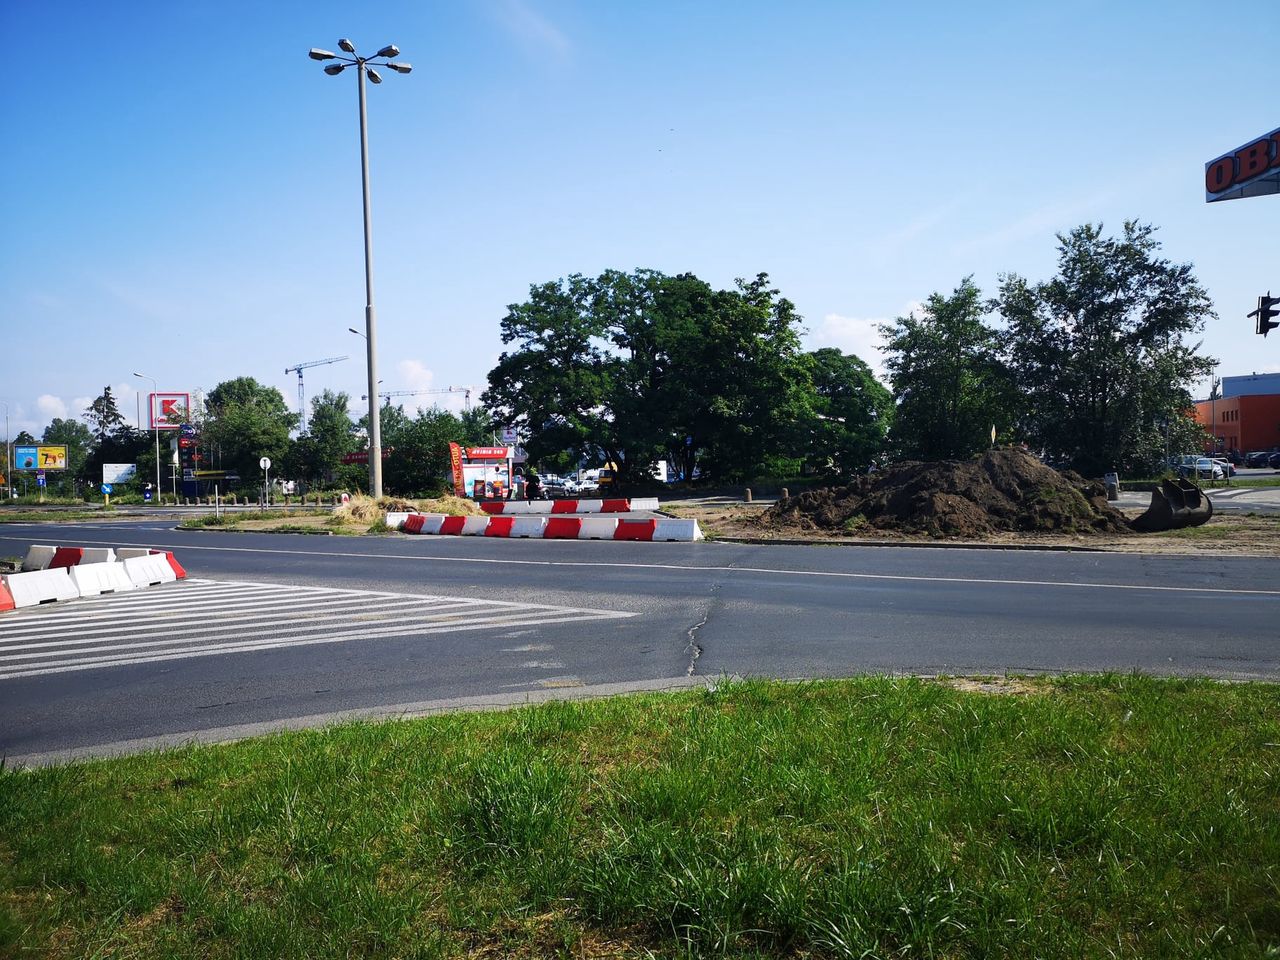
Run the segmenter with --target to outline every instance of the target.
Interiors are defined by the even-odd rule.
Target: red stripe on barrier
[[[552,514],[571,514],[577,512],[579,500],[554,500],[552,506]]]
[[[629,500],[625,499],[606,499],[602,501],[601,513],[629,512],[630,508]]]
[[[425,516],[420,514],[411,514],[405,520],[402,529],[405,533],[421,534],[425,520]]]
[[[495,516],[489,520],[484,533],[485,537],[509,537],[515,520],[514,516],[501,517]]]
[[[59,547],[56,550],[53,558],[49,566],[50,569],[55,568],[77,566],[83,558],[84,548]]]
[[[0,611],[12,610],[16,608],[15,602],[2,581],[0,583]]]
[[[484,513],[493,515],[503,513],[505,504],[501,502],[484,501],[479,504],[480,508]]]
[[[562,538],[569,539],[577,539],[581,530],[582,522],[581,518],[559,517],[553,517],[548,519],[546,526],[543,533],[543,538],[548,539]]]
[[[463,516],[446,516],[442,522],[440,530],[440,534],[445,535],[459,535],[462,533],[466,518]]]
[[[652,541],[657,523],[657,519],[647,520],[620,520],[614,533],[613,540]]]
[[[152,554],[163,554],[166,558],[177,579],[185,579],[187,575],[185,569],[181,566],[172,552],[157,550],[152,550]]]

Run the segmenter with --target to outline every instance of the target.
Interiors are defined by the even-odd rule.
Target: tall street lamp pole
[[[11,444],[9,430],[9,410],[7,402],[0,400],[0,405],[3,405],[5,409],[5,441],[6,463],[5,473],[8,496],[8,499],[12,499],[12,477]]]
[[[382,497],[382,479],[380,413],[378,405],[376,359],[376,329],[373,287],[371,221],[366,107],[366,75],[375,84],[381,83],[381,76],[373,67],[384,66],[398,73],[407,74],[413,69],[410,64],[393,62],[389,59],[399,55],[399,49],[393,45],[385,46],[369,58],[357,56],[353,42],[345,38],[338,41],[340,49],[350,56],[343,56],[321,49],[310,49],[309,58],[316,60],[339,60],[324,67],[325,74],[336,76],[349,66],[356,66],[358,79],[359,115],[363,198],[366,295],[366,325],[369,414],[369,475],[370,493],[375,498]]]
[[[153,385],[153,391],[149,400],[149,418],[153,423],[155,438],[155,455],[156,477],[155,489],[156,497],[156,505],[160,504],[162,489],[160,481],[159,438],[158,424],[155,420],[155,397],[158,391],[157,379],[134,372],[133,376],[146,380],[150,380]]]

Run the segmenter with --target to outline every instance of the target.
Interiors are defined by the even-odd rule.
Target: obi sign
[[[1205,179],[1206,201],[1210,202],[1280,193],[1280,127],[1263,136],[1205,164]]]
[[[161,430],[179,430],[188,418],[189,405],[189,393],[153,393],[149,395],[150,429]]]

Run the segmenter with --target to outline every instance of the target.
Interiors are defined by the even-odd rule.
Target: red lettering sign
[[[1251,179],[1266,170],[1270,165],[1270,152],[1271,140],[1263,139],[1249,145],[1236,153],[1237,166],[1236,183]]]

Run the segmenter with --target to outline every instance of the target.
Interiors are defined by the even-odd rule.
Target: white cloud
[[[402,385],[396,389],[415,391],[430,391],[414,396],[391,397],[392,404],[404,406],[406,412],[412,413],[433,407],[460,413],[464,408],[464,392],[449,392],[448,385],[440,386],[436,384],[434,372],[417,359],[400,360],[396,365],[397,382]]]
[[[37,408],[43,416],[50,420],[54,418],[67,419],[67,405],[61,398],[48,394],[44,394],[37,398]]]
[[[487,6],[491,18],[529,50],[547,53],[558,59],[567,55],[571,46],[567,37],[548,20],[532,8],[526,0],[494,0]]]
[[[816,327],[810,330],[805,339],[809,349],[832,347],[856,356],[870,366],[875,376],[883,382],[887,381],[884,364],[883,339],[878,329],[879,325],[890,322],[892,317],[862,318],[833,313],[827,313]],[[919,314],[924,306],[918,301],[909,301],[897,315],[902,316],[912,312]]]

